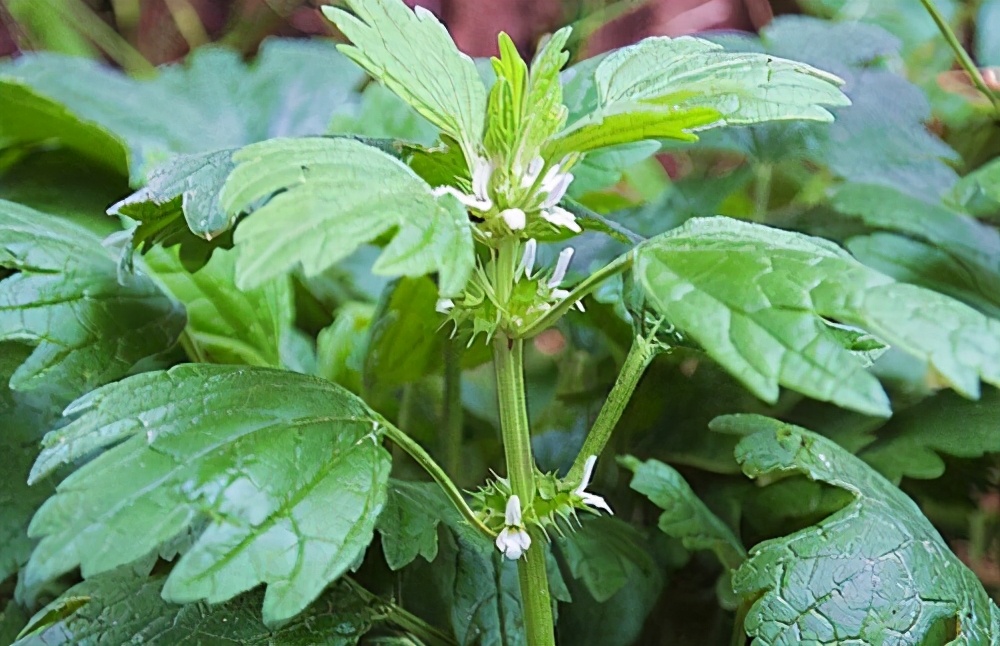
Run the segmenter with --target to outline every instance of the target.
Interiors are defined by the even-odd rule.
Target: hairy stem
[[[405,433],[386,421],[381,419],[381,426],[389,438],[419,464],[443,490],[468,523],[474,527],[488,539],[493,540],[497,535],[482,523],[468,504],[458,488],[445,472],[418,443]]]
[[[616,425],[633,394],[638,382],[657,353],[654,344],[642,336],[636,336],[631,345],[621,370],[610,392],[565,479],[570,482],[579,481],[582,477],[586,460],[591,456],[599,456],[607,444]]]
[[[540,317],[524,328],[517,331],[516,338],[520,339],[529,338],[542,331],[557,321],[575,303],[590,293],[605,280],[630,268],[634,260],[634,250],[630,250],[607,265],[589,276],[572,290],[569,295]]]
[[[968,73],[975,87],[987,98],[991,101],[996,114],[1000,116],[1000,95],[989,88],[981,72],[961,43],[951,27],[941,14],[932,0],[921,0],[924,7],[930,15],[954,53],[960,65],[966,73]]]
[[[499,410],[508,475],[513,493],[518,496],[524,509],[531,505],[535,492],[534,472],[535,467],[532,455],[523,370],[523,340],[498,335],[493,342],[493,353],[497,382]],[[517,562],[520,587],[523,603],[527,643],[533,646],[555,646],[554,625],[551,596],[546,572],[545,539],[538,531],[531,531],[532,545]]]

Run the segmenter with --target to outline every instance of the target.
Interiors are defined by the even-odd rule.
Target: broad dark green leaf
[[[461,143],[464,152],[474,151],[482,140],[486,110],[487,93],[471,58],[460,52],[445,28],[430,11],[422,7],[412,10],[397,0],[348,0],[347,5],[356,15],[330,7],[324,8],[324,13],[353,44],[338,46],[341,51],[364,68],[375,78],[402,98],[444,133]]]
[[[832,321],[864,329],[885,343],[928,362],[943,382],[968,398],[979,397],[980,379],[1000,387],[1000,323],[957,301],[918,287],[899,283],[864,266],[829,241],[720,217],[696,219],[639,246],[634,271],[650,306],[694,341],[760,398],[775,402],[780,384],[817,399],[876,416],[888,416],[890,408],[885,394],[875,377],[864,370],[863,363],[847,351],[825,321]]]
[[[188,319],[183,344],[192,360],[226,364],[242,364],[265,367],[283,367],[281,346],[293,333],[294,312],[291,279],[287,276],[278,277],[254,289],[242,291],[235,287],[236,252],[232,250],[218,250],[204,267],[193,273],[184,268],[175,249],[156,247],[144,256],[154,279],[163,285],[165,290],[184,305]]]
[[[659,566],[649,552],[642,536],[635,528],[618,519],[610,517],[601,517],[587,521],[579,528],[556,541],[573,577],[582,581],[591,596],[600,604],[609,600],[631,581],[640,578],[657,578]]]
[[[394,230],[394,236],[372,268],[377,274],[417,276],[440,271],[440,291],[443,296],[455,296],[462,291],[475,265],[471,227],[465,209],[452,196],[434,197],[430,186],[399,160],[359,142],[347,139],[306,138],[302,139],[276,139],[246,147],[233,155],[236,168],[226,182],[221,198],[224,210],[232,216],[248,211],[252,214],[236,229],[235,238],[240,254],[237,264],[237,284],[242,288],[254,287],[299,265],[307,276],[316,275],[381,235]]]
[[[248,67],[236,52],[216,47],[200,48],[184,64],[164,67],[156,78],[138,81],[93,61],[50,54],[27,55],[0,67],[0,76],[23,83],[36,93],[66,107],[70,115],[119,139],[127,152],[134,186],[139,186],[152,168],[176,153],[191,154],[239,146],[273,137],[323,134],[333,113],[353,109],[354,89],[363,79],[363,72],[336,51],[332,44],[317,40],[273,40],[265,43],[255,61]],[[53,107],[49,104],[17,111],[20,118],[43,126]]]
[[[16,271],[0,283],[0,339],[23,342],[35,346],[35,350],[13,375],[9,383],[16,391],[43,387],[56,389],[63,398],[71,399],[93,388],[125,376],[147,358],[165,350],[175,342],[184,324],[184,312],[155,286],[141,271],[119,277],[116,261],[102,245],[100,238],[80,225],[0,199],[0,266]]]
[[[386,506],[379,517],[376,527],[381,537],[383,552],[390,569],[398,570],[410,564],[419,556],[432,563],[438,554],[438,526],[443,520],[438,511],[449,504],[436,484],[401,481],[393,481],[390,485]]]
[[[218,605],[198,604],[178,605],[165,601],[161,596],[166,577],[157,575],[147,578],[120,570],[96,576],[74,586],[35,615],[24,637],[16,642],[16,646],[96,646],[100,644],[186,644],[260,646],[309,646],[320,643],[335,646],[349,646],[357,643],[378,618],[374,607],[341,584],[332,586],[300,615],[278,628],[270,628],[261,621],[259,611],[264,592],[255,590]]]
[[[690,550],[712,550],[724,566],[730,569],[736,569],[746,559],[746,551],[731,529],[706,506],[676,470],[657,460],[642,462],[631,456],[620,458],[622,465],[635,473],[629,486],[634,490],[644,495],[665,512],[659,516],[658,527],[666,534],[682,541],[684,547]]]
[[[666,138],[694,140],[693,131],[711,126],[755,123],[778,120],[805,119],[826,121],[833,118],[825,106],[841,106],[850,103],[838,88],[841,81],[836,77],[804,64],[755,53],[727,53],[717,44],[692,37],[655,37],[616,51],[603,58],[594,71],[596,93],[594,111],[568,125],[553,144],[554,154],[588,150],[647,139]]]
[[[437,289],[428,278],[404,278],[392,285],[383,296],[373,318],[364,361],[364,381],[366,389],[387,388],[415,381],[434,371],[440,372],[448,329],[441,330],[444,318],[435,312]]]
[[[979,457],[987,453],[1000,453],[1000,391],[989,390],[977,401],[969,401],[949,392],[940,393],[895,415],[889,422],[874,433],[875,440],[857,454],[890,481],[899,482],[903,477],[929,479],[939,478],[945,472],[945,464],[939,454],[968,458]]]
[[[215,604],[266,582],[262,618],[270,626],[302,611],[325,587],[353,565],[371,540],[376,519],[384,503],[389,467],[389,454],[378,444],[381,419],[354,396],[325,380],[277,370],[184,364],[168,371],[142,374],[92,392],[66,409],[72,423],[46,436],[43,451],[31,473],[34,481],[59,465],[88,456],[99,448],[112,446],[64,480],[34,518],[28,533],[41,539],[25,572],[28,583],[48,580],[79,565],[85,578],[131,562],[190,530],[197,538],[176,564],[163,588],[164,599],[177,602],[207,601]]]
[[[749,478],[767,478],[798,473],[849,491],[855,499],[846,507],[817,524],[790,535],[763,542],[750,550],[750,558],[733,576],[735,592],[754,600],[744,627],[760,646],[812,643],[885,644],[888,636],[900,644],[947,643],[987,646],[1000,640],[1000,611],[991,600],[974,574],[951,552],[943,539],[912,500],[860,460],[828,439],[800,428],[755,416],[746,416],[754,427],[770,426],[741,440],[735,455]],[[738,432],[745,416],[731,416],[720,421]]]
[[[0,123],[0,149],[18,145],[31,146],[56,143],[79,154],[91,162],[121,174],[126,174],[128,169],[126,154],[117,138],[96,124],[79,116],[58,101],[41,94],[21,79],[8,76],[8,69],[0,65],[0,111],[4,116]]]

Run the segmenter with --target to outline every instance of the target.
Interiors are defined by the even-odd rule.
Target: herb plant
[[[0,630],[17,643],[408,643],[449,644],[684,643],[654,616],[669,574],[697,564],[721,610],[701,639],[760,644],[994,644],[1000,642],[1000,610],[899,481],[943,476],[942,453],[973,459],[1000,450],[997,427],[1000,378],[1000,235],[987,222],[1000,211],[994,165],[961,179],[941,160],[956,153],[921,128],[927,112],[917,88],[880,65],[898,44],[877,26],[792,18],[778,21],[758,39],[652,38],[567,68],[570,28],[551,34],[528,64],[503,33],[498,57],[483,65],[460,53],[434,15],[396,0],[352,0],[324,12],[350,44],[270,42],[250,66],[224,50],[209,49],[151,79],[133,80],[80,60],[37,54],[0,66],[0,128],[6,183],[0,203],[0,359],[10,384],[2,399],[7,453],[0,579],[18,575]],[[743,156],[741,169],[677,182],[662,195],[628,200],[605,189],[644,169],[661,146],[695,160],[721,152]],[[873,100],[878,87],[900,88],[899,118],[880,123]],[[589,370],[591,393],[573,400],[552,392]],[[552,375],[549,343],[578,346]],[[685,397],[697,411],[675,426]],[[797,50],[817,66],[781,57]],[[365,72],[376,82],[357,93]]]

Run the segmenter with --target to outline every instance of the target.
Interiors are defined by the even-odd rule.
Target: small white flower
[[[575,216],[567,210],[557,206],[553,206],[547,209],[543,209],[540,214],[543,219],[556,226],[566,228],[574,232],[579,233],[583,231],[577,222]]]
[[[444,298],[442,299],[438,299],[436,303],[436,310],[438,313],[447,314],[454,306],[454,302],[450,299]]]
[[[572,257],[574,252],[573,247],[567,247],[561,251],[557,260],[556,266],[551,277],[547,283],[547,287],[552,288],[558,287],[564,279]]]
[[[519,499],[517,495],[511,495],[508,499],[505,512],[505,527],[498,535],[495,542],[496,546],[507,559],[516,560],[531,546],[531,539],[522,524],[522,517]]]
[[[522,188],[529,188],[534,185],[544,167],[544,160],[540,157],[535,157],[530,163],[527,171],[522,177],[521,184]]]
[[[575,489],[574,493],[579,496],[584,504],[606,511],[613,516],[613,512],[603,497],[584,491],[590,482],[596,462],[597,456],[592,455],[585,461],[584,474],[579,486]]]
[[[455,198],[468,209],[473,209],[479,211],[488,211],[492,206],[492,201],[487,198],[486,200],[481,200],[474,196],[465,194],[451,186],[440,186],[433,189],[432,193],[436,198],[446,194],[451,195]]]
[[[557,175],[556,181],[548,191],[548,195],[543,201],[541,205],[542,209],[547,209],[553,207],[558,204],[560,200],[564,197],[570,185],[574,178],[573,174],[567,173]]]
[[[433,189],[432,194],[437,197],[447,194],[452,195],[462,203],[466,208],[484,212],[492,208],[493,204],[488,192],[489,184],[493,171],[493,165],[486,159],[478,158],[474,164],[472,171],[472,195],[465,194],[451,186],[440,186]]]
[[[523,210],[518,208],[508,208],[501,212],[499,215],[512,231],[524,230],[526,223],[526,216]]]
[[[536,255],[537,243],[535,239],[529,239],[525,244],[524,254],[516,272],[517,277],[522,275],[530,280],[534,266]]]

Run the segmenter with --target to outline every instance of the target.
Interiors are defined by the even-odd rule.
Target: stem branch
[[[461,492],[445,472],[418,443],[405,433],[386,421],[381,419],[381,425],[388,437],[418,463],[442,489],[465,519],[469,523],[487,538],[493,540],[497,535],[482,523],[465,500]]]
[[[960,65],[966,73],[968,73],[974,85],[984,96],[990,100],[996,113],[1000,116],[1000,96],[989,88],[979,69],[959,40],[954,31],[937,8],[932,0],[921,0],[924,7],[930,15],[954,53]]]
[[[655,346],[652,342],[642,336],[636,336],[631,345],[619,375],[583,444],[566,478],[570,482],[579,481],[582,477],[586,460],[591,456],[599,456],[605,447],[616,425],[633,394],[638,382],[657,353]]]

